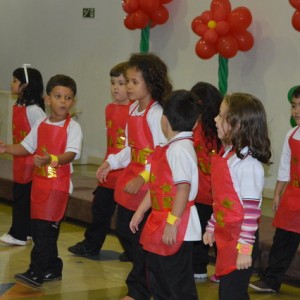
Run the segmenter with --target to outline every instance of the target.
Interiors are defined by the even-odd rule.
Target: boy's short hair
[[[177,90],[172,92],[164,99],[163,104],[163,113],[167,118],[171,126],[173,131],[192,131],[193,128],[196,122],[199,117],[199,112],[197,104],[197,99],[198,99],[197,95],[190,91],[184,90]]]
[[[300,86],[297,86],[292,93],[292,98],[300,98]]]
[[[121,75],[126,76],[126,71],[128,67],[128,62],[122,62],[118,64],[113,67],[110,71],[110,77],[119,77]]]
[[[56,86],[61,86],[69,88],[74,94],[75,97],[77,91],[77,87],[75,82],[71,77],[64,75],[59,74],[50,78],[48,82],[46,88],[46,92],[48,96]]]

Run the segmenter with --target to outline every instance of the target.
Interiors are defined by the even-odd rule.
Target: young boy
[[[111,219],[116,207],[116,203],[114,200],[114,193],[115,183],[122,169],[118,169],[110,172],[105,182],[99,183],[94,193],[94,197],[92,207],[92,221],[86,230],[84,235],[86,239],[68,248],[69,251],[77,255],[87,256],[92,255],[98,255],[101,248],[110,229]],[[104,162],[108,156],[108,155],[117,153],[125,147],[125,128],[131,102],[128,97],[127,92],[125,75],[128,64],[126,61],[118,64],[112,68],[110,72],[111,84],[111,94],[113,99],[113,103],[108,104],[105,111],[107,139],[107,150]],[[126,255],[121,253],[120,259],[124,259]]]
[[[34,154],[34,161],[35,169],[32,183],[31,202],[31,214],[32,236],[34,245],[31,252],[31,262],[28,270],[24,273],[19,273],[14,276],[16,280],[34,287],[38,287],[42,285],[44,281],[59,280],[62,278],[63,261],[58,256],[57,242],[59,234],[60,223],[63,218],[67,204],[69,193],[72,193],[71,174],[71,163],[74,159],[78,159],[80,155],[82,139],[82,134],[80,125],[71,118],[69,112],[75,101],[76,89],[76,84],[72,78],[64,75],[57,75],[49,79],[46,89],[45,103],[50,106],[51,112],[50,117],[38,120],[24,140],[19,144],[7,145],[0,141],[0,153],[7,153],[13,155],[25,155]]]
[[[269,265],[261,279],[249,284],[250,287],[260,292],[279,292],[284,275],[288,269],[294,257],[299,245],[300,239],[300,204],[299,200],[300,194],[300,171],[299,167],[300,153],[300,132],[299,128],[300,124],[300,85],[292,92],[291,107],[291,113],[296,122],[297,127],[289,130],[286,137],[282,152],[278,174],[278,178],[274,194],[273,209],[276,214],[273,223],[276,228],[272,246],[269,255]]]
[[[151,160],[150,189],[131,220],[130,227],[133,233],[137,232],[140,223],[148,209],[153,208],[143,228],[140,241],[144,249],[148,251],[147,264],[147,271],[151,292],[155,299],[198,299],[193,273],[192,258],[193,241],[201,240],[201,228],[196,208],[193,201],[198,191],[198,177],[197,160],[193,144],[192,131],[198,117],[197,98],[193,93],[183,90],[173,91],[168,97],[163,105],[163,115],[161,121],[162,129],[169,143],[163,147],[156,147]]]

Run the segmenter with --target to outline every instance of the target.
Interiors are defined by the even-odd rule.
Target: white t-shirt
[[[277,179],[280,181],[288,182],[290,179],[290,166],[291,154],[291,150],[289,144],[289,138],[296,129],[298,129],[297,130],[293,136],[293,139],[298,140],[300,140],[300,132],[299,127],[297,128],[293,128],[291,129],[287,132],[281,156]]]
[[[80,125],[75,121],[72,118],[67,129],[67,140],[65,152],[71,152],[76,153],[75,160],[80,158],[81,149],[82,143],[82,131]],[[24,148],[32,154],[36,151],[37,147],[37,130],[39,126],[46,118],[42,118],[37,121],[32,128],[30,132],[24,139],[21,144]],[[47,118],[45,122],[52,125],[63,127],[65,122],[65,120],[59,122],[53,123]],[[73,189],[72,181],[70,184],[70,193],[72,193]],[[73,172],[72,162],[70,163],[71,173]]]
[[[167,158],[170,168],[172,172],[173,180],[175,184],[184,183],[190,183],[190,188],[189,201],[193,201],[197,195],[198,189],[198,174],[197,159],[192,140],[188,139],[180,140],[180,142],[171,142],[184,138],[192,138],[192,132],[181,132],[169,141],[170,145],[166,153]],[[196,207],[192,206],[190,209],[190,215],[187,228],[184,239],[186,241],[198,241],[202,239],[201,227],[199,218]]]
[[[31,128],[33,127],[36,121],[42,118],[45,118],[46,116],[45,112],[38,106],[36,105],[28,105],[30,106],[26,106],[26,114]]]

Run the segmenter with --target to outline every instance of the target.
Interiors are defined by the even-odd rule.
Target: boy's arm
[[[25,156],[30,155],[30,152],[25,149],[21,144],[5,144],[4,142],[0,141],[0,153],[6,153],[11,155],[20,156]]]
[[[273,207],[273,211],[276,212],[278,208],[282,194],[288,182],[284,181],[280,181],[278,180],[276,184],[275,190],[274,192]]]
[[[177,238],[177,227],[183,214],[188,202],[188,199],[190,191],[190,185],[187,183],[181,183],[176,185],[177,189],[177,190],[175,198],[173,204],[172,209],[168,216],[167,223],[165,227],[162,239],[165,244],[170,245],[174,244],[176,242]]]

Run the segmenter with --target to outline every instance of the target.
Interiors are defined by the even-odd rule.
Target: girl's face
[[[129,100],[127,93],[126,81],[125,77],[121,74],[121,75],[117,77],[113,76],[111,78],[111,93],[114,100],[117,104],[128,104]]]
[[[226,136],[230,129],[231,128],[229,124],[227,123],[226,118],[228,107],[227,103],[223,100],[220,107],[219,113],[215,118],[214,120],[216,124],[218,136],[221,140],[223,140],[225,136]]]
[[[126,75],[127,87],[127,91],[129,99],[142,101],[143,100],[151,100],[151,95],[149,91],[142,75],[142,72],[133,67],[134,68],[131,68],[127,69]]]
[[[296,122],[297,125],[300,125],[300,98],[292,98],[291,103],[291,113]]]
[[[11,93],[17,95],[20,93],[21,82],[15,77],[13,77],[13,79],[10,85]]]

